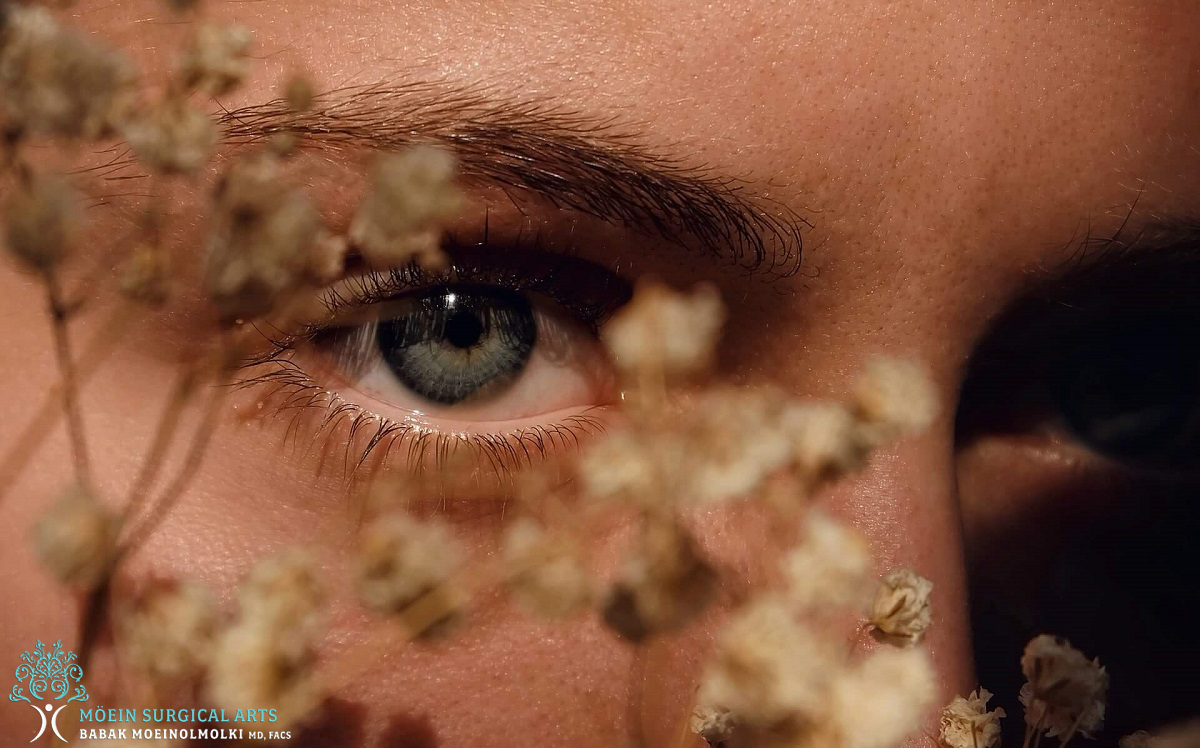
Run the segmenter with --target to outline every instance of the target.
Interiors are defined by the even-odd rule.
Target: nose
[[[926,717],[924,729],[910,738],[913,744],[936,734],[940,708],[955,696],[974,689],[962,532],[955,486],[952,415],[943,414],[929,430],[876,451],[862,472],[831,484],[813,497],[811,503],[857,529],[868,540],[878,578],[894,569],[908,568],[933,581],[933,622],[918,646],[929,652],[937,674],[938,694]],[[778,565],[781,549],[772,547],[772,538],[778,538],[778,515],[767,508],[739,507],[706,515],[697,521],[697,531],[713,561],[726,573],[720,608],[682,635],[649,645],[634,676],[642,680],[631,687],[639,693],[643,731],[648,745],[703,746],[703,742],[691,734],[687,724],[699,681],[712,652],[714,638],[735,610],[772,578],[771,565]],[[872,649],[894,645],[875,641],[861,629],[864,619],[838,618],[830,640],[845,643],[847,661],[861,660]]]

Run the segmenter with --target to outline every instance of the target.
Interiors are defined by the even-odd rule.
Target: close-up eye
[[[356,273],[319,294],[321,319],[308,322],[301,333],[276,341],[273,354],[246,367],[242,385],[272,384],[271,407],[277,411],[302,402],[318,432],[325,432],[341,418],[353,424],[371,423],[376,436],[363,445],[368,452],[393,450],[400,443],[488,447],[498,458],[549,454],[603,428],[605,410],[619,395],[611,362],[598,338],[597,329],[629,296],[629,283],[585,260],[540,253],[498,252],[485,255],[475,252],[461,252],[447,271],[429,272],[416,267]]]

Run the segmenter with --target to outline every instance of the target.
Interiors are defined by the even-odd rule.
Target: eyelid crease
[[[662,155],[641,144],[641,137],[620,128],[614,118],[595,119],[545,102],[503,100],[493,91],[433,82],[408,82],[399,84],[350,86],[318,94],[310,111],[296,113],[282,99],[225,112],[220,119],[229,143],[259,143],[274,133],[287,132],[300,136],[305,146],[341,150],[350,145],[397,151],[420,142],[441,142],[457,154],[464,179],[537,193],[556,207],[567,207],[615,224],[649,230],[683,247],[730,258],[735,266],[749,272],[762,271],[773,277],[791,276],[801,269],[802,231],[812,224],[778,201],[750,195],[750,181],[719,174],[711,167],[691,167],[678,158]]]

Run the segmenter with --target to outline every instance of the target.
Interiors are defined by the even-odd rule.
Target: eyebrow
[[[782,203],[752,193],[752,182],[652,150],[635,131],[621,128],[614,119],[598,119],[540,102],[510,101],[489,92],[425,82],[347,87],[320,94],[309,111],[292,112],[283,99],[227,111],[220,118],[227,142],[252,144],[279,132],[299,135],[302,146],[336,151],[365,147],[394,151],[420,143],[444,144],[456,153],[464,181],[489,183],[538,195],[554,207],[571,209],[613,224],[653,233],[671,243],[721,258],[746,271],[787,277],[800,270],[804,229],[812,225]]]

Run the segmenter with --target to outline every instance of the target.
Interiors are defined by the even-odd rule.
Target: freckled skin
[[[320,86],[392,79],[398,71],[536,96],[635,125],[647,143],[753,181],[753,192],[784,203],[809,220],[804,274],[731,300],[730,339],[722,353],[723,370],[746,381],[775,383],[803,396],[840,397],[864,358],[879,351],[918,356],[929,364],[947,403],[953,403],[965,360],[986,323],[1017,294],[1030,271],[1055,261],[1082,221],[1091,220],[1099,233],[1120,223],[1135,196],[1145,211],[1187,210],[1200,192],[1200,69],[1194,46],[1200,11],[1192,0],[1033,2],[818,0],[803,3],[496,0],[485,2],[270,1],[253,3],[212,1],[210,14],[249,26],[262,64],[234,104],[264,99],[295,66],[309,71]],[[629,731],[630,653],[592,622],[547,628],[489,602],[455,646],[378,653],[383,667],[357,680],[325,730],[326,742],[486,748],[534,743],[550,748],[612,745]],[[237,425],[231,417],[218,433],[207,466],[175,514],[135,562],[137,569],[198,576],[225,597],[254,559],[273,549],[301,543],[321,554],[333,576],[345,570],[350,523],[337,477],[314,479],[311,462],[279,446],[284,425]],[[865,474],[820,498],[871,536],[880,569],[908,565],[935,581],[933,627],[926,641],[939,667],[944,700],[975,686],[969,655],[960,511],[973,512],[972,497],[957,490],[950,404],[931,432],[879,454]],[[60,432],[41,449],[1,506],[0,588],[7,603],[0,628],[0,661],[11,663],[37,639],[72,641],[74,603],[37,567],[24,538],[68,474],[67,440]],[[174,370],[161,351],[188,346],[147,321],[91,383],[85,395],[87,429],[101,490],[118,497],[144,451]],[[0,269],[0,312],[9,323],[0,357],[0,450],[56,377],[38,287],[5,263]],[[676,639],[647,648],[642,721],[649,745],[674,745],[689,693],[716,615]],[[128,47],[147,70],[162,72],[183,28],[129,20],[165,16],[154,2],[83,3],[74,8],[74,21]],[[700,523],[709,552],[731,565],[753,567],[765,529],[750,517],[708,517]],[[363,615],[340,590],[331,621],[338,649],[361,636]],[[0,708],[0,733],[25,735],[29,715]],[[618,558],[622,532],[597,540],[598,557],[608,567]],[[493,532],[468,521],[463,530],[483,554],[494,545]],[[79,324],[78,341],[95,333],[103,315],[89,312]]]

